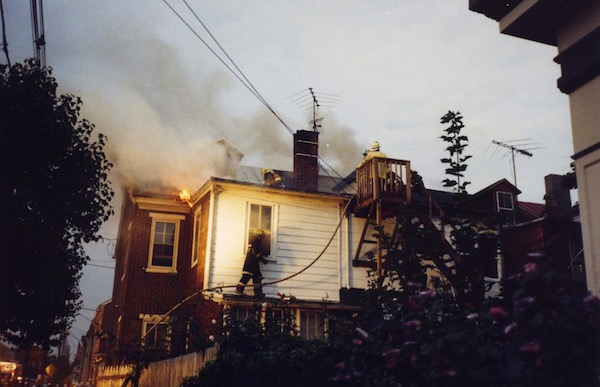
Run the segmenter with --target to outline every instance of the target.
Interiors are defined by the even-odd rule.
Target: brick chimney
[[[556,203],[561,218],[572,220],[572,208],[570,194],[570,190],[562,185],[565,178],[563,175],[550,174],[544,177],[545,183],[546,195],[549,195],[552,200]]]
[[[294,188],[298,190],[309,191],[318,191],[318,136],[319,132],[315,131],[299,130],[294,135]]]

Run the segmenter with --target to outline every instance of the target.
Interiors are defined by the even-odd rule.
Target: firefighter
[[[283,187],[283,185],[281,177],[271,169],[267,168],[262,168],[261,172],[263,175],[263,183],[266,185],[273,187]]]
[[[261,229],[256,229],[254,237],[248,246],[243,268],[242,276],[236,288],[236,294],[240,295],[244,295],[244,288],[252,277],[253,282],[254,294],[256,297],[260,297],[264,296],[262,289],[262,279],[263,279],[259,264],[261,261],[267,263],[260,245],[266,233]]]
[[[370,160],[374,158],[387,158],[387,156],[384,152],[380,151],[380,144],[375,140],[370,149],[366,152],[366,156],[363,152],[364,157],[363,162],[358,166],[360,167]],[[385,178],[388,172],[388,169],[386,165],[382,163],[379,167],[378,173],[380,178]]]

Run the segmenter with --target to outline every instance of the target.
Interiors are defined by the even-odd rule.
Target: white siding
[[[265,286],[264,291],[267,296],[275,296],[278,292],[301,299],[338,301],[340,286],[366,286],[366,271],[362,268],[352,268],[351,261],[355,251],[350,247],[356,244],[354,236],[348,237],[348,224],[356,222],[344,220],[338,233],[334,235],[342,211],[338,200],[293,196],[282,193],[270,194],[265,192],[250,190],[233,189],[224,189],[216,195],[211,254],[209,265],[209,286],[237,284],[241,276],[245,253],[246,218],[248,202],[270,205],[274,206],[276,223],[272,225],[276,242],[271,255],[274,260],[268,264],[262,264],[261,268],[265,283],[286,278],[302,270],[321,255],[312,266],[297,276],[279,283]],[[362,227],[351,226],[352,232],[360,234]],[[234,291],[233,287],[226,287],[223,292],[230,293]],[[325,248],[333,235],[330,245]],[[250,288],[247,293],[253,293]]]

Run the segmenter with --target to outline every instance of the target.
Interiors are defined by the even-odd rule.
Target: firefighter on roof
[[[240,295],[244,295],[244,289],[252,277],[253,282],[254,294],[257,297],[261,297],[264,295],[262,291],[262,279],[263,279],[259,264],[261,261],[267,263],[267,261],[264,257],[264,254],[261,249],[261,243],[266,233],[261,229],[256,229],[254,237],[248,246],[243,268],[242,276],[236,289],[236,293]]]
[[[267,168],[262,168],[261,172],[263,175],[263,183],[266,185],[273,187],[283,187],[283,185],[281,177],[271,169]]]

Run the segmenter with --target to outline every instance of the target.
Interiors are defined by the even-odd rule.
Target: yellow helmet
[[[269,173],[273,173],[272,169],[268,168],[263,168],[262,167],[261,172],[264,176],[265,174],[271,172]]]
[[[371,147],[371,151],[379,151],[380,147],[379,143],[377,142],[379,141],[375,141],[372,145]]]
[[[255,236],[261,238],[265,236],[265,234],[264,230],[260,229],[257,229],[255,232]]]

